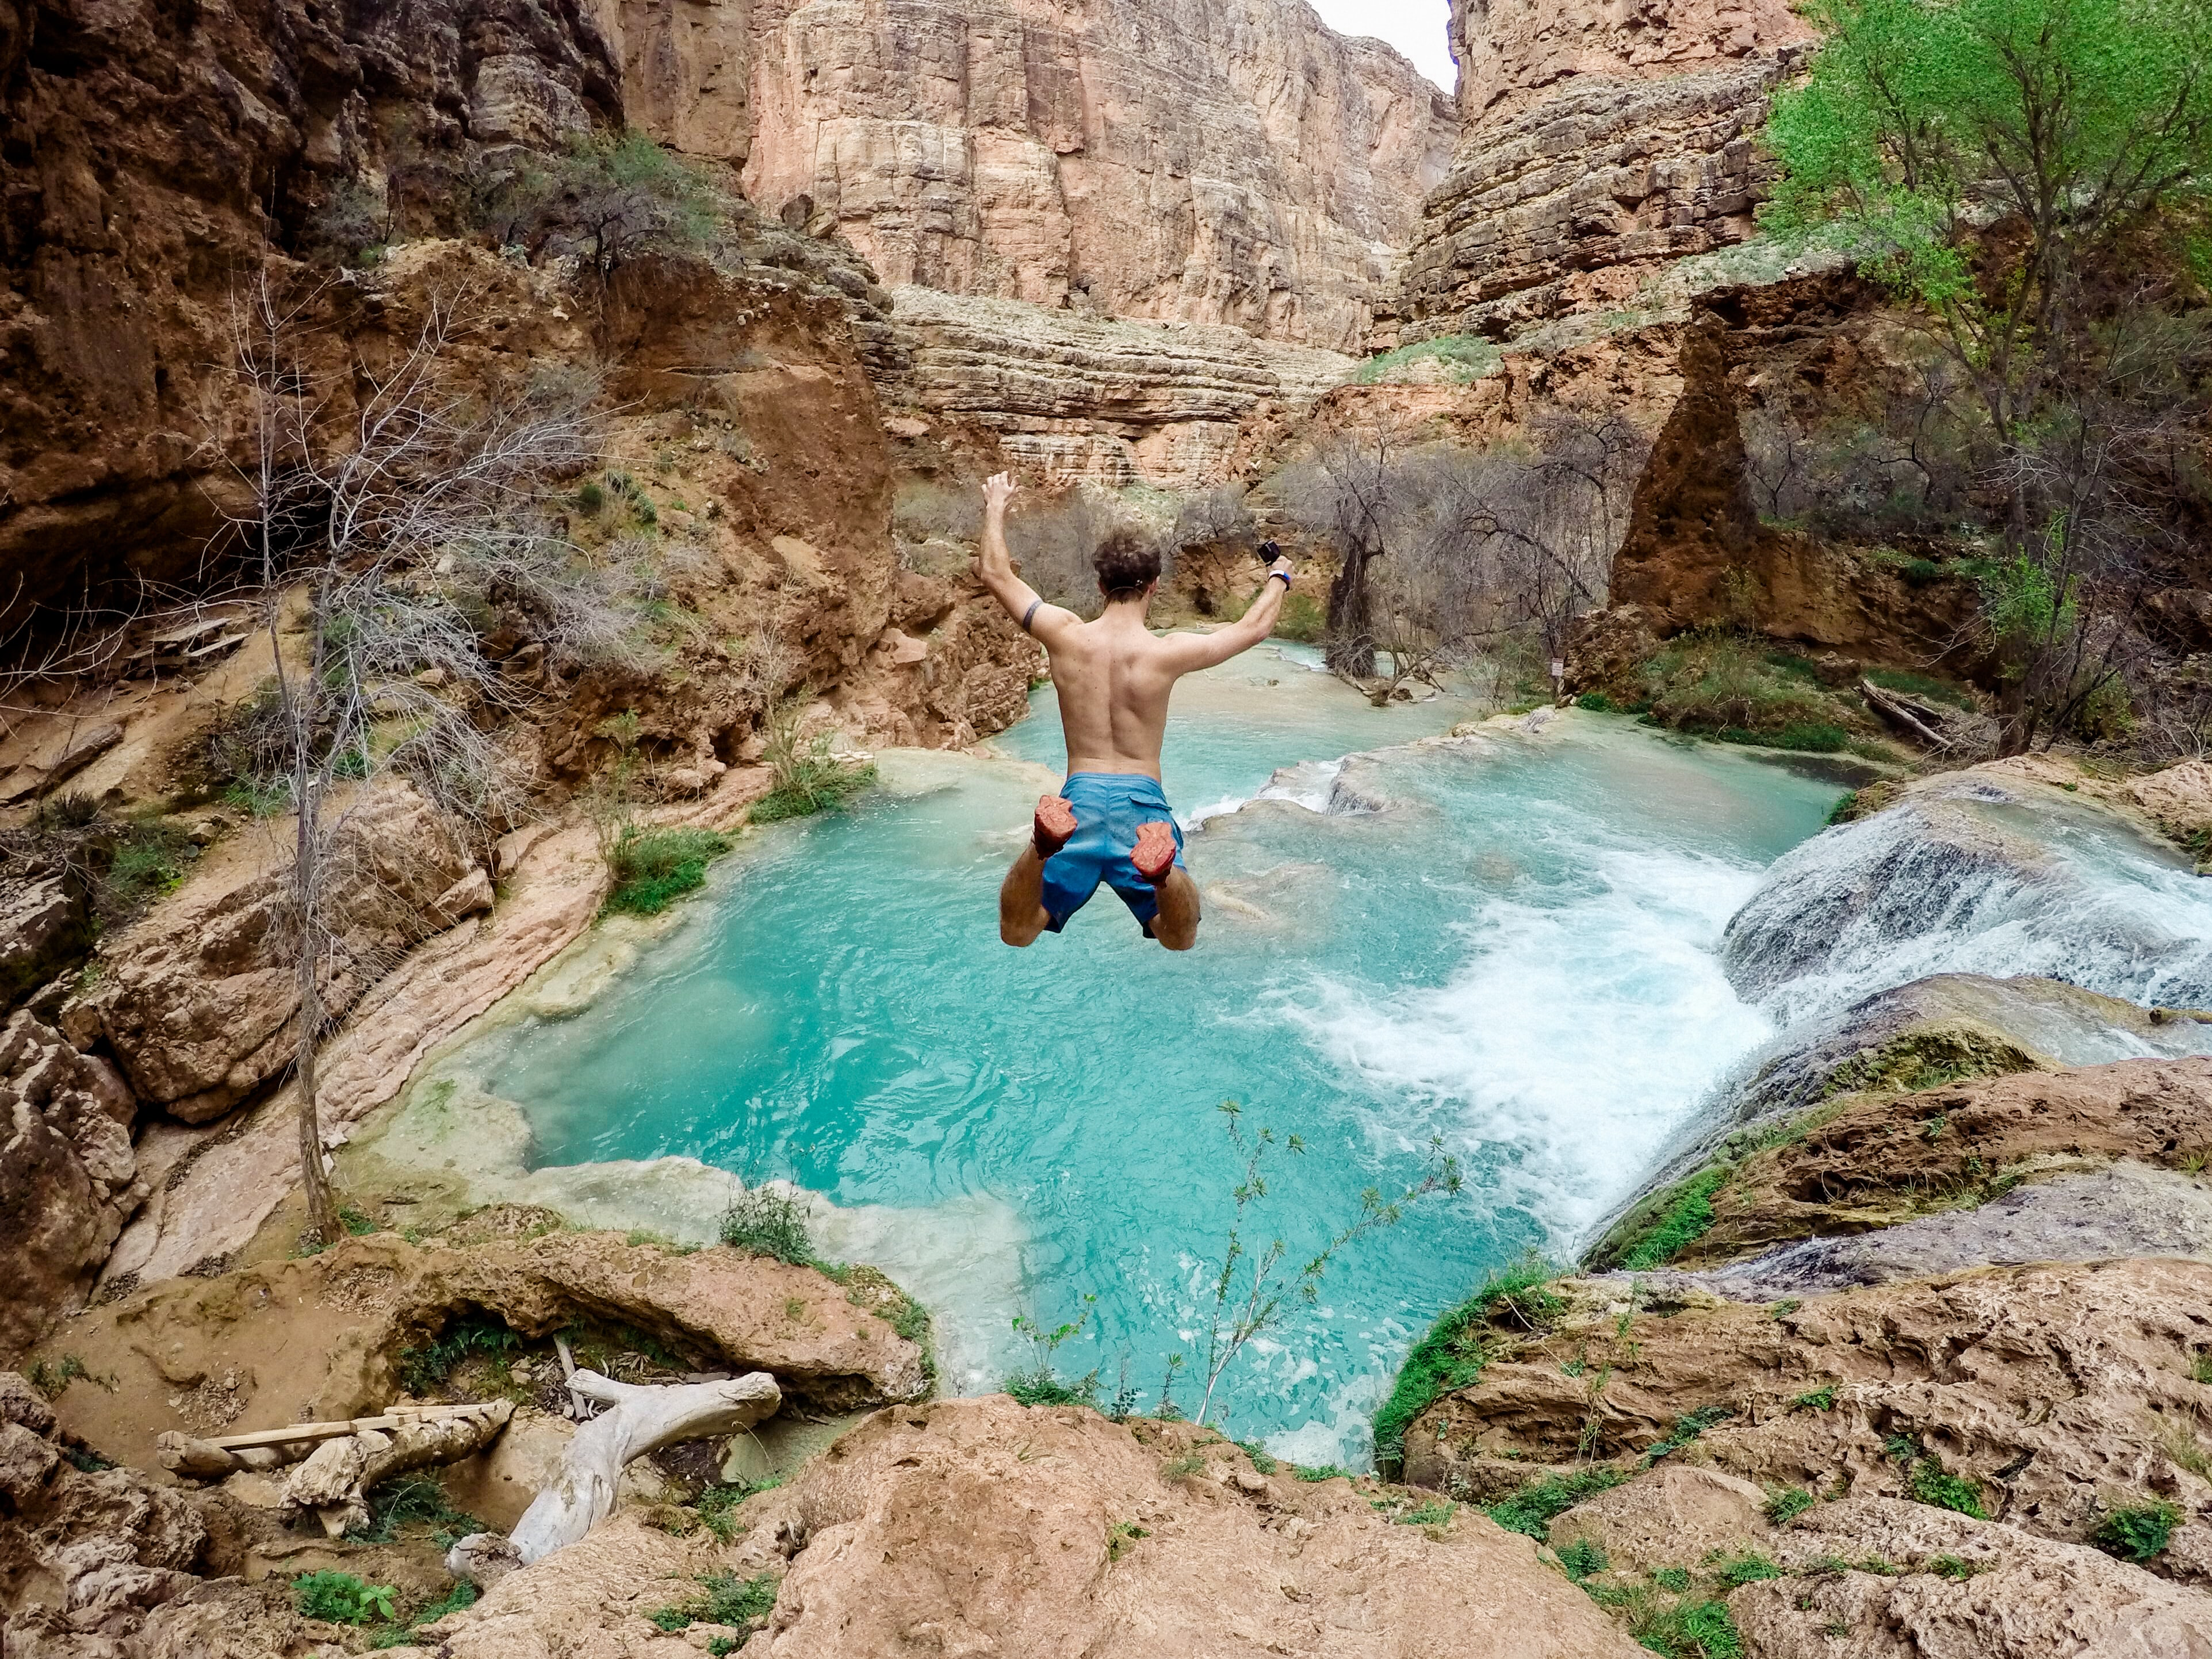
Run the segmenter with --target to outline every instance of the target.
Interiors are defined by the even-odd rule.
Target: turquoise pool
[[[1841,789],[1729,751],[1667,741],[1625,720],[1570,716],[1563,733],[1390,750],[1337,770],[1327,762],[1441,732],[1469,711],[1452,702],[1376,711],[1290,647],[1270,647],[1185,686],[1165,755],[1170,796],[1196,829],[1189,859],[1209,901],[1200,949],[1178,958],[1145,941],[1110,893],[1027,953],[997,942],[994,891],[1060,748],[1049,692],[992,758],[886,756],[886,787],[847,814],[753,836],[667,938],[581,1014],[499,1030],[479,1063],[487,1087],[525,1107],[540,1165],[688,1154],[750,1179],[783,1176],[842,1206],[882,1206],[902,1217],[902,1255],[928,1257],[951,1389],[983,1390],[1028,1357],[1010,1322],[1089,1319],[1056,1364],[1154,1401],[1171,1353],[1203,1369],[1203,1291],[1229,1223],[1237,1172],[1216,1105],[1225,1098],[1308,1150],[1277,1158],[1256,1231],[1298,1256],[1357,1212],[1359,1192],[1412,1179],[1433,1135],[1463,1162],[1467,1189],[1358,1243],[1224,1377],[1215,1419],[1306,1463],[1364,1459],[1367,1418],[1411,1336],[1492,1267],[1531,1247],[1559,1249],[1621,1191],[1715,1077],[1771,1030],[1729,988],[1716,957],[1723,927],[1770,862],[1816,831]],[[1014,1219],[1021,1282],[961,1276],[961,1229],[933,1243],[930,1217],[983,1199]]]

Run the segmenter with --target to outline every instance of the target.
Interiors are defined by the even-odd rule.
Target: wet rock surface
[[[1669,1295],[1693,1286],[1738,1302],[1767,1304],[1790,1297],[1952,1273],[1978,1266],[2100,1261],[2133,1256],[2212,1258],[2212,1180],[2124,1160],[2092,1173],[2056,1176],[2022,1185],[1977,1208],[1943,1212],[1848,1237],[1813,1237],[1705,1272],[1654,1273],[1645,1281]]]

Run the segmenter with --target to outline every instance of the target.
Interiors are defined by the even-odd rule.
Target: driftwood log
[[[1863,678],[1859,690],[1869,706],[1890,723],[1917,736],[1941,750],[1951,749],[1954,740],[1940,730],[1949,720],[1946,714],[1925,702],[1879,687]]]
[[[504,1429],[515,1410],[511,1401],[498,1400],[469,1407],[465,1412],[406,1422],[391,1430],[368,1429],[349,1437],[325,1440],[289,1474],[283,1507],[291,1510],[313,1510],[332,1539],[371,1520],[366,1492],[385,1480],[415,1469],[456,1462],[481,1451]]]
[[[526,1565],[581,1538],[615,1507],[617,1481],[628,1463],[663,1446],[740,1432],[774,1414],[781,1401],[774,1376],[761,1371],[721,1382],[659,1387],[622,1384],[590,1370],[579,1369],[568,1380],[571,1390],[605,1408],[577,1429],[556,1480],[538,1493],[508,1540],[520,1563]],[[466,1559],[483,1553],[487,1537],[479,1534],[456,1544],[453,1557]]]
[[[156,1440],[157,1457],[165,1469],[189,1479],[216,1480],[240,1471],[264,1472],[307,1459],[320,1443],[373,1431],[390,1431],[422,1422],[465,1417],[483,1412],[480,1405],[400,1406],[367,1418],[289,1425],[280,1428],[217,1437],[193,1437],[173,1431],[161,1433]]]

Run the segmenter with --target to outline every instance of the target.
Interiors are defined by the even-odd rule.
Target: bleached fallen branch
[[[465,1413],[410,1420],[392,1430],[370,1429],[347,1437],[326,1440],[290,1473],[283,1504],[288,1510],[313,1511],[333,1539],[371,1519],[365,1493],[379,1484],[409,1470],[459,1461],[483,1449],[501,1431],[514,1414],[513,1401],[499,1400],[472,1406]]]
[[[629,1462],[665,1445],[741,1432],[771,1416],[781,1405],[780,1389],[772,1376],[760,1371],[723,1382],[659,1387],[621,1384],[592,1370],[579,1370],[569,1381],[571,1389],[611,1408],[580,1426],[568,1449],[559,1476],[538,1493],[508,1540],[525,1565],[580,1540],[613,1510],[619,1477]],[[463,1539],[454,1550],[465,1555],[479,1538]]]

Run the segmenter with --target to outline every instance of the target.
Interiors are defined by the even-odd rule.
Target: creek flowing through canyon
[[[1178,958],[1146,941],[1110,892],[1028,952],[998,943],[995,890],[1062,755],[1050,690],[987,757],[897,751],[881,756],[883,785],[847,812],[750,836],[700,896],[577,995],[521,994],[425,1071],[385,1139],[432,1164],[483,1132],[426,1128],[433,1111],[496,1107],[518,1180],[476,1190],[706,1239],[732,1180],[783,1179],[815,1195],[822,1252],[882,1266],[931,1306],[945,1390],[985,1393],[1038,1357],[1013,1321],[1079,1325],[1050,1363],[1150,1409],[1177,1353],[1176,1404],[1194,1410],[1202,1388],[1212,1293],[1243,1170],[1218,1105],[1238,1101],[1245,1131],[1273,1130],[1266,1196],[1247,1212],[1247,1249],[1284,1240],[1287,1275],[1359,1212],[1362,1193],[1416,1182],[1437,1146],[1461,1161],[1466,1185],[1355,1241],[1222,1377],[1212,1420],[1304,1464],[1366,1462],[1369,1419],[1411,1340],[1492,1269],[1534,1249],[1561,1258],[1629,1193],[1710,1098],[1796,1024],[1956,956],[2006,972],[1996,854],[1980,848],[1978,911],[1896,884],[1954,881],[1957,868],[1890,869],[1860,825],[1810,842],[1847,785],[1824,764],[1664,738],[1627,720],[1566,713],[1444,737],[1479,710],[1455,697],[1383,711],[1319,671],[1312,653],[1279,644],[1184,684],[1164,760],[1208,908],[1200,951]],[[2027,877],[2106,895],[2067,912],[2151,919],[2212,938],[2212,911],[2150,848],[2096,844],[2085,854],[2039,848]],[[1949,917],[1948,944],[1893,922],[1887,948],[1912,971],[1881,972],[1879,914],[1829,916],[1788,939],[1759,919],[1776,880],[1868,892],[1867,858],[1889,872],[1894,908]],[[2093,988],[2131,989],[2130,943],[2116,921],[2076,963]]]

